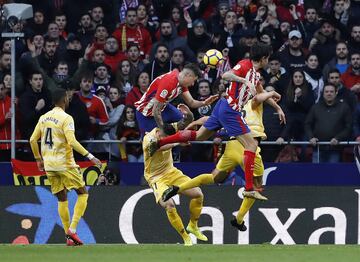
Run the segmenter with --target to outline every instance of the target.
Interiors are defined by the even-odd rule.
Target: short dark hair
[[[89,80],[93,80],[94,78],[94,72],[93,72],[89,70],[86,71],[81,74],[80,81],[84,80],[82,79]]]
[[[197,65],[193,63],[189,63],[185,65],[184,68],[185,69],[191,70],[198,78],[201,77],[202,73],[201,75],[201,71]]]
[[[52,94],[52,98],[53,104],[56,104],[54,105],[61,103],[64,98],[67,94],[66,95],[66,90],[62,88],[55,88],[57,89],[53,90]]]
[[[133,11],[136,13],[137,13],[137,8],[131,7],[130,7],[126,10],[125,15],[129,14],[128,13],[128,12]]]
[[[33,70],[29,75],[29,80],[30,80],[34,77],[32,76],[36,74],[43,75],[41,71],[37,70]]]
[[[257,62],[261,60],[261,58],[270,56],[272,52],[272,47],[269,45],[260,42],[256,42],[250,49],[250,59]]]
[[[339,69],[335,68],[333,68],[329,70],[327,76],[328,79],[331,73],[337,73],[340,75],[341,75],[341,71],[340,73]]]
[[[161,47],[165,47],[168,51],[169,53],[169,48],[166,44],[162,43],[160,43],[156,45],[156,48],[155,53],[157,53],[158,49]]]
[[[52,42],[56,43],[56,39],[52,38],[48,36],[45,36],[44,39],[44,46],[47,44],[45,43]]]

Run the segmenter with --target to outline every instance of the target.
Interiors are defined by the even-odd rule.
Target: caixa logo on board
[[[270,187],[265,193],[271,198],[267,202],[255,204],[249,215],[245,217],[245,222],[248,227],[246,232],[237,231],[230,226],[229,222],[236,213],[242,199],[242,188],[228,187],[214,187],[203,187],[205,200],[199,224],[200,229],[209,237],[210,243],[215,244],[235,243],[242,244],[268,243],[275,244],[360,244],[360,190],[352,187]],[[152,194],[152,189],[143,189],[129,196],[121,207],[118,222],[120,234],[124,242],[131,244],[144,243],[144,230],[139,230],[133,221],[141,219],[150,229],[152,233],[161,232],[161,227],[166,227],[167,232],[173,230],[170,224],[159,223],[160,216],[162,220],[167,215],[161,209],[148,211],[138,207],[143,201],[147,202]],[[174,200],[182,216],[188,212],[187,202],[184,197],[176,196]],[[168,242],[166,234],[159,237],[161,242]]]

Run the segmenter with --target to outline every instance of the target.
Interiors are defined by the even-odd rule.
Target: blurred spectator
[[[92,20],[93,26],[96,27],[103,24],[104,14],[103,8],[99,5],[94,5],[91,10],[90,13]]]
[[[276,54],[272,54],[269,59],[268,68],[266,71],[267,74],[263,74],[266,80],[265,86],[272,86],[275,90],[277,92],[281,95],[283,96],[286,88],[289,82],[289,78],[287,73],[284,67],[281,66],[280,57]]]
[[[104,174],[100,174],[97,180],[97,186],[101,185],[110,186],[119,184],[119,179],[117,175],[112,171],[110,169],[106,168],[103,173]]]
[[[117,133],[117,138],[121,141],[119,146],[120,148],[121,158],[130,162],[143,162],[143,155],[142,151],[141,144],[126,144],[126,140],[140,140],[140,131],[136,119],[135,112],[135,108],[132,106],[126,106],[120,119],[118,124]]]
[[[293,139],[302,141],[304,138],[304,124],[305,118],[312,105],[314,104],[314,96],[311,88],[307,82],[304,74],[302,70],[296,69],[293,73],[289,85],[285,91],[284,102],[286,106],[288,114],[287,117],[287,124],[282,137],[286,139]]]
[[[356,52],[360,52],[360,25],[358,24],[354,24],[351,29],[351,31],[350,40],[348,41],[349,51],[351,53]]]
[[[59,29],[59,35],[66,40],[67,40],[68,32],[67,34],[66,28],[67,24],[67,20],[66,16],[63,12],[59,11],[55,13],[55,15],[54,22],[58,25]]]
[[[10,72],[11,66],[11,53],[5,52],[0,52],[0,79],[2,79],[5,74],[9,72]]]
[[[96,49],[102,49],[103,51],[105,44],[107,37],[108,39],[109,34],[108,30],[106,26],[101,24],[98,24],[95,29],[94,38],[94,42]]]
[[[1,78],[0,81],[3,82],[5,89],[6,94],[10,96],[11,92],[11,76],[10,72],[3,74],[2,80]]]
[[[304,18],[304,10],[303,5],[296,3],[299,1],[289,0],[283,0],[276,8],[276,12],[279,20],[290,22],[288,23],[293,24],[295,23],[295,21],[291,13],[292,12],[296,12],[298,15],[300,20],[303,20]]]
[[[321,68],[319,67],[319,63],[318,58],[316,54],[311,53],[307,56],[306,61],[306,66],[304,70],[305,78],[312,88],[312,91],[314,95],[315,103],[317,103],[318,102],[322,95],[322,91],[324,86],[324,81],[322,75]]]
[[[233,42],[233,46],[229,48],[229,52],[230,62],[232,65],[236,65],[240,59],[248,58],[250,53],[250,49],[253,44],[257,42],[256,33],[254,30],[250,29],[247,30],[242,32],[241,37],[240,39],[239,37],[239,41]]]
[[[219,77],[213,82],[212,87],[212,92],[215,96],[217,94],[220,96],[218,97],[224,96],[226,95],[226,91],[229,86],[229,82],[223,79],[221,78],[223,77]]]
[[[196,99],[200,101],[204,101],[209,97],[212,95],[209,81],[205,79],[202,79],[198,81],[198,85],[197,96],[195,96]],[[210,116],[211,113],[213,108],[214,104],[210,105],[206,105],[193,110],[194,115],[194,119],[197,119],[204,116]]]
[[[281,63],[284,68],[290,73],[294,71],[296,69],[303,69],[305,66],[305,57],[306,55],[302,49],[302,45],[303,41],[301,33],[297,30],[294,30],[289,33],[288,38],[288,44],[279,54]]]
[[[126,59],[126,55],[122,52],[119,50],[119,46],[117,41],[116,38],[112,37],[108,37],[106,40],[104,49],[105,55],[105,65],[106,63],[109,67],[110,66],[112,73],[115,73],[119,63],[123,60]]]
[[[9,39],[3,38],[1,42],[1,52],[11,52],[11,40]]]
[[[72,33],[71,32],[68,36],[67,40],[66,51],[64,58],[65,60],[68,64],[69,75],[73,75],[78,67],[79,61],[83,54],[81,41],[80,38]]]
[[[313,38],[310,42],[309,46],[309,50],[317,54],[321,66],[327,64],[336,54],[336,44],[340,41],[341,37],[341,33],[339,29],[334,27],[334,21],[324,19],[321,21],[321,25],[320,29],[315,32]]]
[[[19,101],[19,109],[21,116],[21,131],[23,139],[29,139],[35,127],[40,116],[44,114],[50,110],[52,104],[51,99],[50,93],[44,85],[44,81],[41,72],[35,70],[30,76],[29,81],[30,87],[20,96]]]
[[[351,54],[350,61],[350,66],[344,74],[342,74],[341,79],[345,87],[357,94],[359,101],[360,95],[360,52],[355,52]]]
[[[236,32],[239,28],[237,25],[237,17],[235,12],[230,10],[226,12],[226,13],[224,21],[224,26],[218,31],[213,32],[216,36],[217,40],[213,41],[214,48],[221,50],[225,48],[226,47],[230,48],[234,47],[235,44],[234,44],[237,40],[236,36]]]
[[[140,49],[138,45],[136,44],[129,44],[128,48],[127,49],[127,57],[129,60],[137,75],[144,70],[145,66],[145,64],[140,57]]]
[[[342,28],[346,28],[348,22],[349,16],[350,0],[335,0],[334,3],[333,7],[333,11],[332,16],[334,17],[338,24],[342,26]]]
[[[355,112],[354,115],[353,128],[353,132],[355,139],[356,142],[360,142],[360,103],[358,103],[354,112]]]
[[[277,157],[282,149],[281,145],[285,140],[282,138],[285,126],[285,124],[280,124],[279,120],[279,116],[275,109],[267,103],[263,103],[263,124],[265,129],[266,137],[267,135],[267,140],[271,141],[275,141],[280,145],[262,145],[260,143],[262,159],[266,162],[274,162]],[[267,86],[265,89],[267,92],[276,91],[273,86]],[[286,113],[285,108],[282,101],[278,102]]]
[[[177,35],[176,29],[172,22],[168,20],[163,20],[160,24],[160,39],[158,42],[154,43],[151,53],[151,58],[154,56],[159,44],[164,44],[168,47],[170,54],[174,48],[180,48],[183,50],[187,60],[192,62],[195,61],[195,55],[188,45],[186,39]]]
[[[107,92],[110,87],[110,82],[111,78],[110,73],[110,69],[107,65],[103,64],[97,64],[94,74],[93,85],[91,89],[91,92],[94,93],[99,87],[103,87],[105,88],[105,92]]]
[[[44,43],[44,50],[41,54],[37,56],[37,59],[41,67],[46,73],[47,75],[51,77],[53,73],[55,68],[59,61],[59,56],[58,56],[56,40],[54,38],[46,37],[45,36]]]
[[[125,23],[120,25],[114,32],[113,35],[117,40],[120,48],[119,48],[121,52],[126,52],[127,46],[131,43],[135,43],[139,45],[140,49],[140,53],[143,58],[148,59],[149,57],[152,45],[150,33],[141,25],[137,23],[137,12],[135,8],[128,8],[126,11],[126,16]]]
[[[341,75],[338,69],[334,68],[334,69],[330,70],[328,74],[327,81],[328,83],[332,84],[336,87],[337,93],[337,99],[341,102],[343,102],[347,104],[350,108],[351,112],[355,112],[355,109],[357,105],[357,97],[354,92],[353,92],[345,87],[344,86],[341,80]]]
[[[125,98],[127,95],[132,89],[135,84],[136,80],[136,76],[133,68],[132,68],[129,60],[125,59],[126,60],[121,61],[116,72],[115,79],[115,86],[119,88],[122,99],[126,99]]]
[[[171,12],[171,20],[174,24],[176,28],[177,34],[178,36],[183,37],[187,37],[187,24],[184,18],[184,15],[182,11],[179,6],[176,5],[172,7]]]
[[[326,79],[328,74],[331,69],[336,68],[340,71],[341,75],[342,74],[348,69],[349,65],[349,59],[348,54],[349,56],[349,51],[346,42],[342,41],[339,41],[336,46],[336,56],[333,58],[324,66],[323,71],[323,75],[324,79]]]
[[[209,19],[208,23],[209,31],[212,32],[219,32],[223,26],[226,13],[230,10],[229,1],[220,0],[218,3],[217,9],[216,10],[216,14]]]
[[[131,91],[127,94],[125,102],[125,105],[129,106],[133,106],[135,103],[136,102],[140,100],[143,95],[146,91],[149,86],[150,82],[150,78],[148,73],[147,72],[143,72],[139,74],[137,81],[137,85],[134,86]]]
[[[313,37],[315,33],[320,27],[319,19],[317,9],[312,6],[310,6],[306,8],[305,14],[305,18],[303,22],[305,32],[304,41],[304,46],[307,47],[309,46],[310,42]]]
[[[34,12],[33,18],[29,23],[29,27],[34,34],[44,35],[46,33],[47,29],[47,19],[44,14],[44,11],[35,9]]]
[[[79,25],[79,29],[78,27],[77,33],[80,38],[82,46],[84,47],[91,43],[95,32],[95,28],[93,24],[92,23],[91,17],[89,13],[85,13],[83,14],[82,14],[78,23]]]
[[[80,91],[78,93],[80,100],[86,105],[89,116],[89,119],[91,124],[91,128],[89,131],[89,138],[96,138],[100,127],[105,125],[109,122],[109,117],[104,103],[99,97],[91,93],[91,89],[93,85],[93,75],[90,71],[81,77],[80,87]]]
[[[185,16],[189,30],[188,29],[187,43],[188,45],[194,53],[196,53],[201,49],[202,49],[206,50],[210,48],[211,41],[211,37],[208,34],[206,28],[206,24],[204,20],[202,19],[196,19],[193,23],[190,16],[188,15],[189,16]]]
[[[138,0],[123,0],[125,1],[121,1],[121,5],[119,11],[120,22],[123,23],[125,22],[127,14],[127,10],[130,8],[134,9],[143,4],[140,4]],[[139,16],[138,17],[139,19]]]
[[[10,109],[11,105],[11,99],[6,93],[6,89],[3,82],[0,82],[0,140],[10,140],[11,138],[11,117],[12,117]],[[9,143],[0,143],[0,162],[7,162],[11,160],[11,144]]]
[[[183,50],[180,48],[175,48],[172,52],[171,59],[172,63],[174,66],[174,68],[178,68],[181,71],[185,63],[185,59]]]
[[[170,58],[168,47],[164,44],[158,44],[156,47],[155,56],[154,60],[150,63],[146,65],[144,70],[148,73],[150,77],[150,81],[152,81],[157,77],[163,74],[173,70],[173,66],[171,61]]]
[[[330,145],[320,146],[320,154],[318,154],[318,150],[314,150],[313,155],[313,163],[325,162],[336,163],[340,161],[340,148],[335,146],[341,141],[350,139],[352,127],[352,114],[349,107],[346,103],[342,103],[336,100],[337,91],[335,86],[331,84],[324,85],[323,100],[313,106],[306,118],[305,127],[306,134],[310,142],[314,147],[318,141],[330,141]]]
[[[49,22],[47,34],[45,38],[45,49],[46,47],[47,42],[46,40],[47,38],[50,39],[54,40],[54,41],[56,45],[56,50],[62,55],[64,52],[65,54],[66,46],[66,41],[64,37],[60,35],[60,30],[58,24],[54,23],[56,22],[51,22],[50,24]]]
[[[55,67],[54,72],[52,77],[56,84],[57,85],[59,86],[61,83],[69,78],[69,71],[68,64],[64,61],[59,61],[58,65]]]
[[[142,25],[148,30],[151,35],[153,43],[155,40],[156,42],[155,33],[159,26],[159,22],[157,17],[155,16],[149,15],[148,10],[145,4],[139,4],[137,7],[137,19],[138,23]]]
[[[106,97],[104,101],[109,113],[109,122],[102,127],[100,136],[99,137],[104,140],[117,140],[117,126],[119,122],[120,118],[123,113],[125,106],[121,103],[120,94],[120,90],[115,87],[111,87],[108,92],[109,96],[108,98]],[[110,152],[111,156],[116,159],[120,159],[120,154],[119,149],[117,144],[101,144],[102,148],[103,146],[102,152]]]
[[[93,54],[92,61],[92,62],[100,64],[105,62],[106,55],[105,54],[104,50],[100,49],[96,49]]]

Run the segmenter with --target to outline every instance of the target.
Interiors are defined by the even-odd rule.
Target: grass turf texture
[[[169,244],[154,244],[130,245],[121,244],[119,245],[98,244],[94,245],[87,245],[80,247],[67,247],[63,245],[0,245],[0,262],[13,262],[17,261],[26,262],[74,261],[79,262],[85,261],[87,262],[96,261],[105,262],[109,261],[114,262],[119,262],[123,261],[150,262],[154,261],[159,262],[164,261],[168,262],[195,261],[203,261],[207,262],[214,261],[218,262],[233,261],[243,261],[250,262],[254,261],[275,262],[285,262],[289,261],[294,262],[319,262],[360,261],[360,246],[356,245],[294,245],[296,246],[272,245],[196,245],[189,247],[185,247],[181,245]]]

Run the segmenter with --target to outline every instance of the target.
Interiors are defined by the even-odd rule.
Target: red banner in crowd
[[[50,185],[45,173],[46,172],[40,171],[39,172],[36,162],[28,162],[12,159],[11,163],[12,163],[14,181],[14,185]],[[82,162],[77,162],[80,168],[82,174],[84,178],[86,185],[92,185],[96,184],[97,178],[104,170],[108,163],[104,162],[103,161],[101,169],[97,167],[90,161],[86,161]]]

